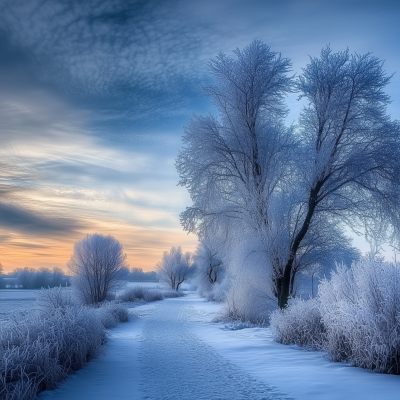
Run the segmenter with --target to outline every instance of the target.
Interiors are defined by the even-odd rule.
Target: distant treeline
[[[155,271],[145,272],[144,272],[142,268],[134,268],[130,270],[129,271],[126,276],[125,279],[129,281],[142,282],[158,282],[159,279],[156,272]]]
[[[8,274],[0,274],[0,288],[11,288],[36,289],[61,286],[70,286],[70,276],[64,274],[64,273],[60,268],[56,267],[52,269],[42,268],[38,270],[31,268],[18,268]],[[131,269],[125,268],[121,273],[121,280],[124,280],[140,282],[158,282],[158,277],[156,271],[145,272],[140,268],[135,268]]]
[[[64,274],[64,273],[60,268],[56,267],[52,269],[42,268],[37,270],[30,268],[18,268],[8,274],[0,275],[0,288],[13,288],[36,289],[60,286],[70,286],[70,277]]]

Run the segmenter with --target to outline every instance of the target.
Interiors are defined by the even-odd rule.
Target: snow
[[[191,292],[188,296],[139,306],[131,310],[137,317],[115,328],[106,347],[106,353],[69,378],[57,390],[41,393],[38,398],[59,400],[74,399],[159,399],[279,399],[286,398],[310,400],[327,400],[345,398],[368,400],[383,398],[390,400],[399,399],[400,377],[373,373],[344,364],[331,362],[320,353],[304,351],[294,346],[285,346],[274,342],[270,330],[265,328],[249,328],[247,324],[237,325],[218,323],[209,323],[221,309],[221,305],[205,301]]]
[[[113,330],[112,335],[107,343],[105,355],[90,361],[87,366],[69,377],[58,389],[51,391],[46,391],[39,394],[38,399],[71,400],[77,400],[81,399],[90,400],[110,399],[129,400],[142,398],[139,391],[140,373],[140,368],[138,357],[141,330],[146,317],[155,307],[154,303],[140,306],[134,309],[139,318],[131,318],[129,322],[121,324]]]
[[[8,314],[14,311],[21,309],[27,309],[33,307],[37,290],[21,289],[0,289],[0,320],[6,320]]]
[[[205,342],[210,345],[222,356],[233,363],[240,366],[247,372],[261,381],[274,386],[280,391],[297,400],[333,400],[342,399],[365,400],[376,400],[382,398],[386,400],[398,400],[400,395],[400,376],[387,375],[374,373],[342,363],[330,362],[326,355],[319,352],[306,351],[296,346],[287,346],[276,343],[269,328],[253,328],[237,330],[232,330],[228,324],[224,323],[213,324],[209,323],[222,307],[217,304],[193,298],[192,304],[196,311],[192,318],[195,333]]]
[[[245,400],[249,399],[260,400],[274,400],[287,398],[286,396],[282,396],[271,387],[249,375],[240,368],[219,355],[213,348],[202,341],[192,331],[192,325],[189,321],[189,316],[193,313],[192,300],[192,295],[189,299],[185,298],[175,299],[160,304],[144,326],[143,333],[143,340],[139,355],[143,374],[143,386],[144,399],[160,400],[169,399],[184,399],[207,400],[214,399]]]

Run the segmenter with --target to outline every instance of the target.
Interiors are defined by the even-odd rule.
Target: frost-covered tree
[[[216,241],[210,239],[206,240],[203,239],[199,244],[194,255],[194,260],[196,267],[196,275],[194,278],[199,294],[211,298],[213,297],[212,291],[222,282],[225,277],[226,272],[220,252],[216,248]]]
[[[282,100],[291,87],[291,79],[287,75],[291,65],[289,61],[257,39],[243,50],[235,50],[236,59],[221,54],[209,63],[209,68],[216,81],[215,85],[204,86],[204,94],[209,97],[218,110],[218,116],[205,116],[195,115],[186,127],[183,138],[184,146],[178,155],[176,166],[180,176],[180,184],[188,189],[194,204],[181,214],[181,220],[185,229],[203,236],[212,225],[224,223],[228,219],[249,223],[264,225],[268,223],[268,210],[270,197],[286,183],[285,179],[288,174],[293,137],[290,130],[286,129],[282,123],[282,119],[287,112]]]
[[[218,231],[227,247],[233,245],[239,231],[245,237],[265,233],[271,223],[271,204],[275,195],[291,184],[291,172],[295,142],[292,129],[287,129],[282,122],[287,110],[282,100],[291,89],[292,80],[288,75],[291,65],[289,60],[274,52],[266,45],[257,39],[244,49],[235,51],[235,58],[221,54],[209,63],[209,68],[215,79],[215,84],[204,87],[204,94],[210,98],[219,113],[215,116],[194,116],[185,129],[183,140],[184,146],[178,155],[176,166],[181,178],[180,185],[186,186],[194,203],[181,214],[181,221],[185,229],[195,233],[203,240],[212,233]],[[264,287],[268,286],[269,272],[265,272]],[[263,248],[254,250],[266,252],[266,243],[264,240]],[[234,259],[229,268],[236,269],[237,264]]]
[[[167,284],[173,290],[178,291],[182,283],[190,276],[191,270],[190,268],[193,264],[192,254],[189,252],[183,253],[181,247],[172,247],[170,251],[164,251],[161,261],[157,263],[156,268],[160,280]]]
[[[316,291],[319,278],[330,275],[330,271],[335,269],[337,263],[349,266],[360,258],[360,252],[351,245],[351,239],[345,236],[342,230],[338,224],[316,216],[318,220],[311,228],[309,233],[300,246],[296,258],[291,275],[290,287],[289,292],[292,297],[305,290],[313,296]],[[301,282],[296,282],[297,278],[301,278]],[[300,290],[298,286],[303,286]]]
[[[75,243],[73,254],[67,265],[73,274],[71,281],[72,285],[86,304],[95,304],[104,301],[110,291],[115,290],[121,286],[121,272],[127,267],[126,256],[123,252],[123,248],[120,242],[111,235],[106,236],[99,234],[87,234],[84,238]]]
[[[218,254],[217,250],[212,248],[210,244],[203,241],[199,243],[194,259],[197,267],[197,274],[201,275],[201,279],[207,280],[211,285],[217,282],[219,277],[220,280],[223,273],[223,264],[222,260]]]
[[[298,206],[295,226],[292,230],[287,259],[278,279],[278,300],[281,308],[286,307],[290,292],[290,284],[292,275],[300,249],[309,234],[313,229],[318,231],[318,220],[336,220],[352,225],[361,222],[368,224],[370,218],[394,218],[396,228],[398,224],[399,186],[400,129],[398,122],[392,122],[385,111],[390,98],[383,91],[390,79],[383,70],[383,63],[371,54],[359,55],[350,55],[348,51],[334,53],[327,47],[322,50],[320,58],[312,58],[297,81],[297,88],[308,103],[301,114],[300,123],[302,144],[298,167],[300,179],[299,185],[306,194]]]
[[[205,95],[210,97],[218,112],[218,116],[194,116],[185,129],[183,139],[184,145],[177,158],[176,166],[180,176],[180,184],[188,189],[193,205],[180,215],[184,229],[196,233],[202,240],[211,231],[220,230],[241,258],[240,268],[253,268],[257,263],[258,277],[262,275],[268,280],[281,308],[286,306],[290,295],[294,294],[296,277],[332,265],[336,261],[356,259],[357,253],[343,233],[345,224],[355,228],[362,224],[368,233],[373,230],[373,222],[377,218],[392,222],[392,233],[398,233],[399,187],[399,165],[397,161],[400,155],[399,124],[390,120],[385,113],[389,98],[383,91],[390,79],[383,70],[382,62],[371,55],[350,55],[348,51],[333,54],[329,47],[322,50],[320,58],[312,58],[294,86],[307,101],[296,129],[287,129],[282,122],[286,112],[283,102],[284,97],[293,87],[291,78],[287,76],[291,62],[273,51],[260,41],[255,41],[244,49],[235,51],[235,59],[222,54],[208,64],[216,84],[204,87]],[[250,255],[257,253],[257,262],[250,262]]]

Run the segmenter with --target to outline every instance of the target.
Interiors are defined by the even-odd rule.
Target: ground
[[[44,392],[38,398],[43,399],[65,400],[138,399],[161,400],[239,399],[270,400],[276,399],[329,400],[350,398],[354,400],[375,400],[383,398],[387,400],[399,400],[400,377],[376,374],[341,363],[333,363],[322,353],[305,351],[294,346],[285,346],[274,342],[270,330],[266,328],[242,328],[246,326],[210,322],[220,311],[221,305],[208,302],[192,293],[182,298],[170,299],[137,307],[131,310],[132,316],[130,321],[115,328],[106,347],[104,355],[90,362],[87,366],[66,380],[57,390]]]

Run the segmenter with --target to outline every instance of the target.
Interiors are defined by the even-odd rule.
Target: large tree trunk
[[[316,184],[310,191],[309,199],[308,204],[308,211],[302,226],[295,238],[291,247],[290,256],[284,268],[282,277],[278,281],[279,288],[278,289],[278,306],[282,309],[286,308],[288,303],[290,293],[291,277],[293,266],[294,261],[301,243],[305,236],[309,228],[317,203],[318,194],[324,182],[323,180],[319,180]]]

